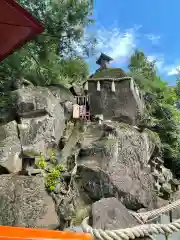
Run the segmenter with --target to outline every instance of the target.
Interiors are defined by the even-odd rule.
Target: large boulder
[[[59,222],[58,217],[55,210],[55,206],[53,201],[51,197],[46,193],[44,186],[44,182],[43,178],[39,177],[3,175],[1,175],[0,178],[0,225],[32,227],[55,229],[59,226]]]
[[[14,101],[14,107],[20,120],[18,126],[19,131],[19,135],[21,142],[23,152],[29,152],[34,151],[38,153],[42,152],[46,154],[46,149],[57,146],[63,133],[65,126],[65,122],[64,111],[59,102],[47,88],[37,87],[30,87],[26,88],[17,90],[12,93]]]
[[[14,107],[18,116],[22,118],[31,118],[36,117],[43,116],[47,114],[51,116],[55,114],[55,109],[57,113],[57,111],[60,109],[56,109],[60,102],[56,99],[48,88],[40,87],[26,87],[28,88],[19,89],[12,92],[12,98],[14,103]]]
[[[64,103],[66,101],[74,102],[75,98],[74,100],[74,97],[69,89],[64,86],[60,84],[55,84],[48,87],[48,88],[53,94],[56,98],[57,100],[58,98],[59,103]]]
[[[94,139],[92,138],[93,134],[88,131],[84,134],[83,149],[81,149],[78,161],[78,164],[80,164],[79,171],[82,181],[84,189],[88,192],[93,199],[97,201],[103,197],[110,197],[114,196],[119,198],[128,209],[137,210],[141,208],[154,208],[156,203],[156,198],[153,189],[153,178],[150,173],[150,170],[148,166],[149,159],[153,151],[155,145],[149,143],[151,138],[147,138],[147,134],[138,132],[139,131],[129,125],[112,122],[101,125],[99,125],[98,133],[99,137],[97,140],[97,134],[94,135]],[[89,124],[89,129],[92,127]]]
[[[93,228],[105,230],[114,230],[118,229],[131,227],[137,225],[139,225],[138,221],[131,215],[123,204],[115,198],[104,198],[92,204],[92,209],[90,219],[90,224],[91,224]]]
[[[20,141],[18,136],[17,127],[17,123],[14,121],[13,121],[3,125],[0,125],[0,165],[1,173],[5,173],[9,172],[11,173],[15,173],[20,171],[22,167],[22,161],[20,157],[21,153],[21,148]]]
[[[59,102],[64,109],[65,118],[68,120],[72,117],[73,107],[73,103],[75,103],[75,99],[73,95],[69,89],[64,86],[60,84],[57,84],[53,85],[48,87],[48,88]]]

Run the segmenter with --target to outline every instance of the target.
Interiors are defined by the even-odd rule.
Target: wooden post
[[[172,210],[170,210],[169,213],[169,220],[171,224],[172,222]],[[172,200],[172,195],[170,194],[169,200],[169,204],[171,204],[173,199]],[[169,234],[167,233],[165,233],[165,239],[168,240]]]
[[[171,211],[170,209],[169,214],[170,223],[172,223],[172,209]],[[169,204],[173,203],[172,202],[172,195],[170,193],[170,197]]]
[[[165,240],[169,240],[168,239],[169,234],[167,233],[165,233]]]

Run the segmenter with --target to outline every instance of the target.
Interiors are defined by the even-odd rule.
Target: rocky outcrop
[[[48,87],[48,88],[59,102],[59,103],[63,103],[67,101],[74,102],[74,97],[69,89],[68,89],[62,85],[58,84],[55,84]]]
[[[9,173],[9,175],[1,175],[0,194],[0,212],[4,211],[0,218],[0,225],[6,225],[21,226],[54,228],[66,226],[66,222],[70,222],[74,209],[73,204],[74,196],[70,193],[64,194],[68,191],[65,187],[62,194],[61,178],[57,181],[58,185],[55,189],[55,198],[53,195],[49,196],[46,191],[44,179],[46,179],[46,175],[51,172],[51,168],[56,171],[55,167],[51,161],[44,163],[49,155],[49,150],[54,149],[59,150],[59,143],[64,131],[66,115],[65,109],[68,108],[67,101],[73,101],[73,95],[63,87],[63,92],[67,93],[62,95],[59,88],[59,97],[55,98],[55,93],[47,88],[40,87],[28,86],[11,92],[8,105],[14,114],[11,119],[2,117],[7,120],[0,125],[0,174],[5,174]],[[37,169],[37,163],[28,163],[32,171],[34,175],[40,174],[43,178],[13,175],[10,173],[23,174],[27,174],[23,167],[25,162],[25,157],[29,157],[40,156],[40,152],[46,157],[40,160],[47,169]],[[57,176],[52,172],[53,177],[57,178]],[[68,176],[67,185],[69,180]]]
[[[123,204],[115,198],[104,198],[92,204],[92,208],[90,216],[90,223],[93,228],[107,230],[114,230],[118,229],[131,227],[139,224],[137,220],[131,215]]]
[[[134,128],[127,125],[113,122],[106,124],[97,126],[97,132],[101,132],[98,139],[94,138],[90,144],[89,130],[84,135],[84,141],[83,148],[80,152],[78,163],[85,166],[79,166],[79,173],[82,179],[84,189],[86,190],[95,201],[99,200],[103,197],[110,197],[114,196],[119,198],[126,207],[133,210],[137,210],[143,207],[148,208],[152,208],[155,206],[156,200],[153,190],[153,178],[150,173],[150,169],[148,167],[149,156],[153,151],[149,146],[153,147],[153,144],[146,145],[149,142],[144,140],[144,136]],[[91,129],[91,125],[89,125],[87,129]]]
[[[9,135],[15,134],[17,139],[14,141],[17,146],[20,138],[21,149],[17,153],[19,154],[22,149],[22,153],[28,154],[32,152],[38,154],[41,152],[46,154],[47,149],[58,145],[64,129],[65,127],[65,122],[64,111],[63,107],[59,103],[59,102],[47,88],[36,87],[26,87],[28,88],[19,89],[12,92],[13,108],[16,114],[17,123],[10,122],[9,124],[14,126],[14,131],[9,130]],[[14,148],[11,142],[8,141],[9,148]],[[6,124],[3,126],[6,127]]]
[[[56,84],[58,85],[49,86],[48,88],[52,93],[54,96],[59,102],[64,109],[64,115],[67,120],[71,120],[70,119],[72,116],[72,110],[73,104],[75,101],[74,97],[70,91],[62,85],[60,85]]]
[[[152,173],[149,164],[154,157],[159,154],[159,141],[157,136],[152,132],[145,129],[141,131],[136,127],[113,121],[104,121],[102,125],[96,122],[70,121],[72,113],[73,96],[69,90],[52,85],[48,88],[28,86],[12,92],[10,108],[13,114],[11,118],[2,117],[8,121],[0,124],[0,213],[0,225],[9,225],[35,227],[58,228],[63,229],[73,224],[79,224],[90,212],[93,203],[92,212],[93,226],[105,228],[127,227],[137,223],[128,212],[126,208],[136,211],[143,208],[150,209],[156,207],[156,197],[154,193],[154,185],[157,179]],[[26,159],[28,161],[34,160],[33,164],[29,164],[31,171],[21,171]],[[19,176],[18,174],[30,173],[37,176]],[[106,208],[108,209],[105,217],[101,217]],[[163,175],[166,179],[173,180],[167,176]],[[116,223],[111,218],[117,218]],[[158,181],[165,181],[160,179],[158,174]]]
[[[18,226],[29,227],[35,227],[55,229],[59,226],[59,220],[56,212],[54,203],[51,197],[50,198],[45,190],[43,178],[38,177],[18,176],[5,175],[1,175],[0,178],[0,225]]]

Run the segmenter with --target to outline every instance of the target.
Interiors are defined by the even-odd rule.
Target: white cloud
[[[97,31],[97,40],[98,38],[97,51],[99,52],[103,52],[105,53],[114,59],[114,62],[123,63],[127,58],[131,56],[133,52],[136,47],[136,33],[139,29],[142,26],[135,26],[134,28],[125,30],[124,32],[122,31],[118,28],[107,29],[103,28]]]
[[[159,72],[165,74],[167,74],[167,76],[172,76],[177,75],[180,71],[180,64],[179,66],[175,66],[172,64],[166,64],[164,57],[164,56],[151,55],[147,57],[150,62],[152,61],[156,61],[156,66]]]
[[[178,72],[176,68],[172,68],[172,69],[168,71],[167,75],[170,76],[176,75]]]
[[[178,73],[178,68],[180,72],[180,66],[174,66],[173,64],[167,65],[169,64],[166,64],[164,57],[165,56],[151,55],[147,57],[150,62],[155,60],[156,62],[156,66],[159,72],[165,74],[167,74],[167,76],[171,76],[179,74]]]
[[[169,68],[169,70],[167,74],[169,76],[177,75],[180,71],[180,65],[178,66]]]
[[[156,59],[156,57],[152,55],[148,55],[150,56],[147,56],[148,61],[151,62],[155,61]]]
[[[158,35],[151,34],[147,34],[146,36],[148,40],[149,40],[153,43],[151,44],[158,44],[160,39],[162,38]]]
[[[95,36],[98,41],[95,52],[97,53],[96,58],[102,52],[108,55],[113,58],[114,62],[119,65],[120,64],[128,63],[130,57],[133,53],[135,49],[142,45],[144,38],[149,40],[152,45],[158,44],[161,38],[160,36],[153,34],[147,34],[145,35],[138,31],[142,26],[134,26],[133,28],[127,29],[122,31],[121,29],[117,27],[105,28],[101,26],[98,26],[98,30],[92,33],[92,36]],[[147,57],[149,61],[156,61],[156,66],[159,73],[164,74],[168,76],[176,75],[178,72],[176,68],[175,64],[166,64],[166,62],[163,54],[152,53]],[[87,37],[91,32],[86,32]],[[93,56],[92,58],[93,62],[95,60]],[[81,49],[78,49],[80,53]]]

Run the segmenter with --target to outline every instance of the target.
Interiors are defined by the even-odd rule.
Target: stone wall
[[[90,106],[92,115],[96,115],[103,114],[104,119],[108,119],[120,121],[133,125],[138,124],[142,114],[142,102],[138,101],[139,97],[135,91],[131,87],[131,80],[125,79],[127,80],[123,80],[115,81],[115,92],[111,91],[112,80],[106,80],[100,81],[100,91],[97,91],[97,80],[88,80],[88,93],[90,97]]]

